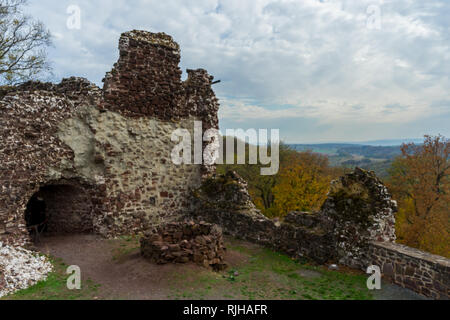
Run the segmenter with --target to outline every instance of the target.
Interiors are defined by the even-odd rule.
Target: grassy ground
[[[26,289],[18,291],[11,295],[4,297],[3,300],[81,300],[96,299],[96,294],[100,285],[95,283],[90,279],[84,281],[81,290],[69,290],[67,287],[67,278],[71,275],[65,274],[68,267],[61,259],[55,258],[50,258],[54,268],[53,272],[49,274],[45,281],[40,281],[35,285]]]
[[[206,299],[210,297],[226,299],[318,299],[371,299],[372,297],[366,287],[367,275],[344,272],[330,271],[322,267],[314,266],[297,262],[286,256],[265,248],[254,248],[241,245],[237,242],[229,240],[228,246],[229,250],[239,251],[246,259],[246,261],[230,269],[225,273],[219,274],[206,271],[195,275],[184,272],[174,276],[172,284],[172,293],[168,298],[177,299]]]
[[[178,265],[168,274],[167,281],[163,285],[168,299],[307,299],[373,299],[366,286],[367,275],[348,271],[330,271],[325,268],[295,261],[284,255],[265,248],[227,237],[226,244],[228,251],[230,268],[226,271],[218,273],[203,268]],[[100,285],[88,279],[83,281],[81,290],[68,290],[66,286],[66,270],[68,266],[60,259],[52,258],[55,269],[49,276],[47,280],[27,289],[4,298],[5,299],[47,300],[54,299],[70,300],[75,299],[101,299],[102,295]],[[111,263],[119,264],[125,262],[130,255],[139,253],[138,238],[125,237],[120,239],[107,241],[115,241],[114,248],[111,252]],[[115,294],[112,299],[122,299],[121,295]]]
[[[138,252],[140,249],[140,238],[134,235],[132,236],[122,236],[118,239],[113,239],[107,240],[112,243],[116,242],[112,250],[112,260],[118,263],[122,262],[128,255],[134,252]]]

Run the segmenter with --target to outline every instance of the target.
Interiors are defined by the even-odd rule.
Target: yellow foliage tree
[[[328,189],[331,180],[341,175],[346,171],[342,168],[330,167],[327,156],[316,153],[310,151],[298,152],[281,143],[279,151],[280,169],[276,175],[270,176],[264,176],[260,174],[260,168],[266,166],[261,164],[230,165],[228,164],[217,166],[218,173],[224,173],[229,170],[234,170],[248,182],[248,187],[250,195],[255,205],[265,215],[269,217],[281,217],[294,210],[303,210],[307,211],[319,209],[326,196]],[[248,155],[248,144],[246,144],[246,154]]]
[[[283,216],[292,211],[311,211],[318,210],[326,198],[330,183],[331,177],[329,170],[327,158],[320,155],[309,152],[295,154],[295,161],[291,161],[290,164],[282,168],[279,174],[278,182],[273,189],[274,199],[274,216]]]

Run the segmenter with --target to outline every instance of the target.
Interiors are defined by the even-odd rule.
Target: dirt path
[[[95,235],[70,235],[43,238],[37,248],[42,252],[61,259],[68,265],[76,265],[80,267],[82,275],[82,280],[90,279],[96,283],[100,284],[98,299],[167,299],[172,290],[174,276],[180,273],[180,267],[187,274],[199,274],[206,270],[192,263],[180,265],[175,264],[157,265],[149,262],[140,257],[137,239],[119,240],[108,240]],[[227,253],[227,261],[237,265],[240,258],[240,253]]]
[[[43,252],[62,259],[67,265],[78,265],[82,273],[82,280],[89,279],[100,284],[99,298],[102,299],[120,298],[125,299],[166,299],[168,292],[164,289],[167,288],[166,280],[175,270],[174,265],[157,266],[146,261],[140,258],[139,253],[131,252],[126,258],[122,257],[119,262],[114,257],[114,252],[120,250],[115,241],[109,241],[93,235],[72,235],[70,236],[64,236],[45,238],[38,247]]]

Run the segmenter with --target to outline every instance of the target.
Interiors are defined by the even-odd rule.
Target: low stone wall
[[[223,244],[222,231],[217,225],[201,222],[197,224],[193,222],[175,222],[160,226],[153,231],[145,234],[141,241],[141,252],[142,256],[158,264],[173,263],[185,263],[192,261],[205,267],[211,267],[215,270],[222,270],[226,268],[224,261],[224,253],[226,249]]]
[[[382,242],[374,242],[369,245],[368,258],[372,265],[376,265],[380,267],[384,278],[396,284],[435,299],[450,299],[450,259],[428,253],[396,243]]]
[[[273,239],[273,247],[291,256],[300,258],[305,257],[312,259],[318,263],[322,264],[337,259],[334,248],[335,243],[334,238],[330,230],[332,230],[332,225],[317,212],[294,212],[288,214],[281,223],[274,223],[278,227],[274,230]]]
[[[318,263],[324,263],[334,258],[333,251],[329,249],[333,244],[333,239],[330,234],[326,229],[318,225],[311,228],[300,222],[303,218],[308,219],[315,220],[317,216],[315,214],[302,212],[290,212],[283,222],[269,219],[260,214],[254,213],[252,216],[245,212],[216,211],[209,210],[200,212],[196,217],[199,220],[205,220],[220,225],[225,233],[234,237],[266,246],[295,258],[307,257]]]
[[[199,221],[203,220],[218,224],[226,234],[255,243],[263,245],[285,253],[295,258],[307,257],[319,263],[324,263],[335,258],[334,253],[334,244],[332,231],[332,223],[318,212],[313,213],[307,212],[291,212],[282,221],[269,219],[258,210],[251,201],[247,188],[247,183],[234,172],[228,172],[228,174],[207,179],[202,187],[195,192],[193,202],[200,208],[191,213],[195,220]]]

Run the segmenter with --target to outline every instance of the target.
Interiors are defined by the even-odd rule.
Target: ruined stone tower
[[[29,82],[16,87],[4,89],[0,94],[0,241],[21,245],[29,240],[29,226],[43,221],[30,222],[30,215],[39,208],[38,203],[45,206],[47,231],[59,233],[76,232],[95,232],[107,236],[135,232],[175,219],[189,209],[188,197],[191,189],[198,187],[207,168],[200,165],[174,165],[169,157],[174,144],[171,140],[171,133],[179,127],[193,131],[194,120],[202,121],[204,130],[218,127],[218,102],[211,88],[212,78],[204,69],[188,70],[188,80],[181,81],[179,45],[169,35],[135,30],[121,34],[119,44],[120,58],[111,71],[106,74],[103,90],[83,78],[63,79],[60,84]]]

